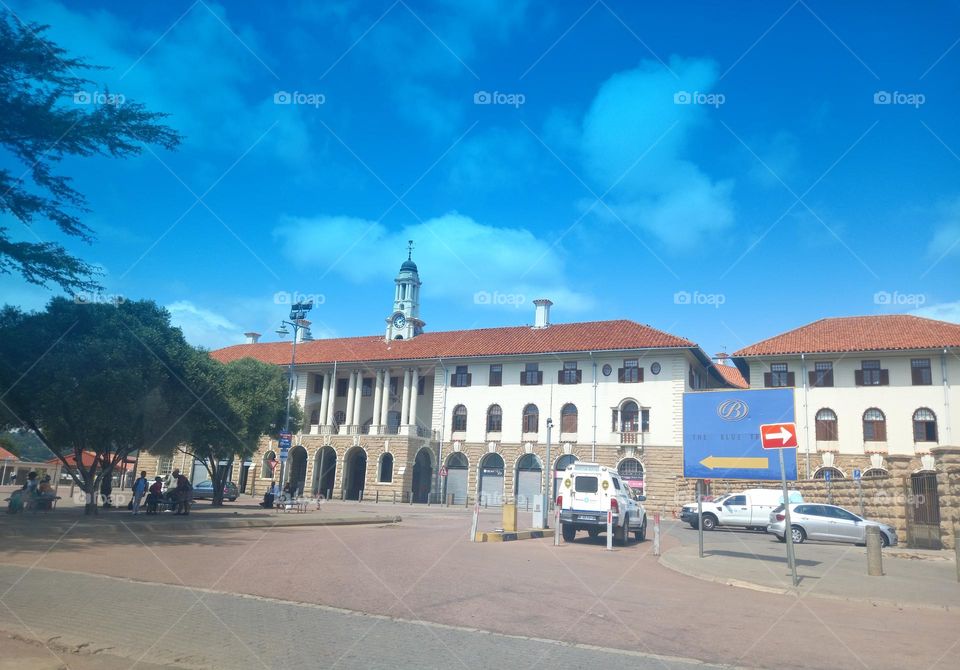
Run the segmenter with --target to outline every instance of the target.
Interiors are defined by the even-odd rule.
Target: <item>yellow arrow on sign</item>
[[[708,456],[699,463],[710,469],[720,468],[733,469],[767,469],[769,466],[768,458],[764,457],[724,457]]]

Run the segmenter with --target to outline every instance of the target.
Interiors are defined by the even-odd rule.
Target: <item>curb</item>
[[[544,530],[526,530],[528,531],[500,532],[477,532],[475,542],[489,542],[493,543],[527,539],[540,539],[546,537]]]
[[[124,532],[141,530],[153,533],[190,531],[199,530],[264,528],[388,524],[399,523],[403,518],[399,515],[374,515],[300,518],[304,515],[243,519],[225,518],[221,520],[210,519],[200,520],[179,520],[168,522],[135,522],[131,523],[118,520],[87,522],[81,521],[71,524],[41,525],[25,525],[19,528],[12,525],[0,525],[0,530],[7,536],[22,536],[53,533],[64,534],[71,532]]]

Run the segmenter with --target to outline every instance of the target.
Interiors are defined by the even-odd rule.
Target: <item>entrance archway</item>
[[[288,475],[287,480],[291,485],[291,489],[295,495],[299,495],[303,491],[305,487],[307,463],[307,451],[302,445],[298,445],[289,450],[288,461]]]
[[[367,461],[367,454],[361,447],[353,447],[345,456],[345,464],[343,478],[343,482],[344,498],[348,500],[359,500],[361,492],[365,489],[365,480]]]
[[[466,502],[468,490],[468,476],[469,466],[467,458],[463,453],[458,452],[454,452],[446,459],[447,475],[445,482],[445,497],[453,496],[453,504],[462,504]]]
[[[502,457],[495,453],[488,453],[481,460],[479,466],[479,491],[480,501],[485,505],[501,506],[503,502],[504,480],[504,462]]]
[[[542,494],[542,468],[539,459],[533,454],[526,454],[517,461],[515,483],[516,503],[519,509],[533,508],[534,500]]]
[[[427,449],[421,448],[416,455],[412,475],[412,490],[413,502],[418,503],[426,503],[430,494],[433,476],[433,471],[431,455]]]
[[[553,489],[553,495],[552,499],[555,501],[560,489],[560,485],[563,479],[564,473],[567,466],[574,464],[579,460],[574,454],[566,454],[557,459],[555,466],[555,473]]]
[[[631,457],[621,459],[617,467],[618,472],[622,480],[635,491],[640,494],[644,494],[644,481],[645,475],[643,466],[640,461]]]
[[[316,453],[315,459],[313,492],[328,497],[332,494],[334,487],[337,458],[336,451],[330,446],[325,446]]]

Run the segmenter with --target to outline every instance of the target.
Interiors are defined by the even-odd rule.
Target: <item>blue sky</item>
[[[167,2],[4,0],[24,20],[51,24],[49,35],[72,52],[107,67],[93,93],[109,91],[165,112],[186,138],[178,152],[148,151],[135,160],[88,159],[64,162],[62,169],[88,197],[96,243],[81,245],[40,224],[35,231],[103,267],[105,295],[154,299],[167,306],[192,343],[215,347],[240,341],[246,329],[271,334],[286,313],[284,295],[323,296],[312,314],[315,336],[379,334],[392,307],[392,282],[411,238],[423,282],[422,315],[430,331],[531,323],[535,297],[554,300],[553,321],[629,318],[693,339],[710,352],[728,351],[824,316],[914,311],[960,322],[960,129],[957,125],[960,6],[956,3],[845,2],[685,3],[479,1]],[[38,309],[54,293],[5,275],[0,290],[7,302]]]

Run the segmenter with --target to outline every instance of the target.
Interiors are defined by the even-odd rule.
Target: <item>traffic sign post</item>
[[[765,449],[777,449],[779,457],[785,521],[784,533],[787,549],[787,560],[791,572],[793,587],[798,586],[798,580],[792,534],[792,526],[790,512],[790,503],[783,452],[784,448],[797,448],[796,428],[793,423],[763,424],[760,428],[761,445]]]
[[[447,468],[446,466],[441,466],[439,473],[440,477],[446,477],[448,473]]]
[[[865,516],[865,512],[863,499],[862,484],[861,480],[862,478],[862,474],[860,469],[853,469],[853,477],[857,485],[859,509],[861,516]]]

